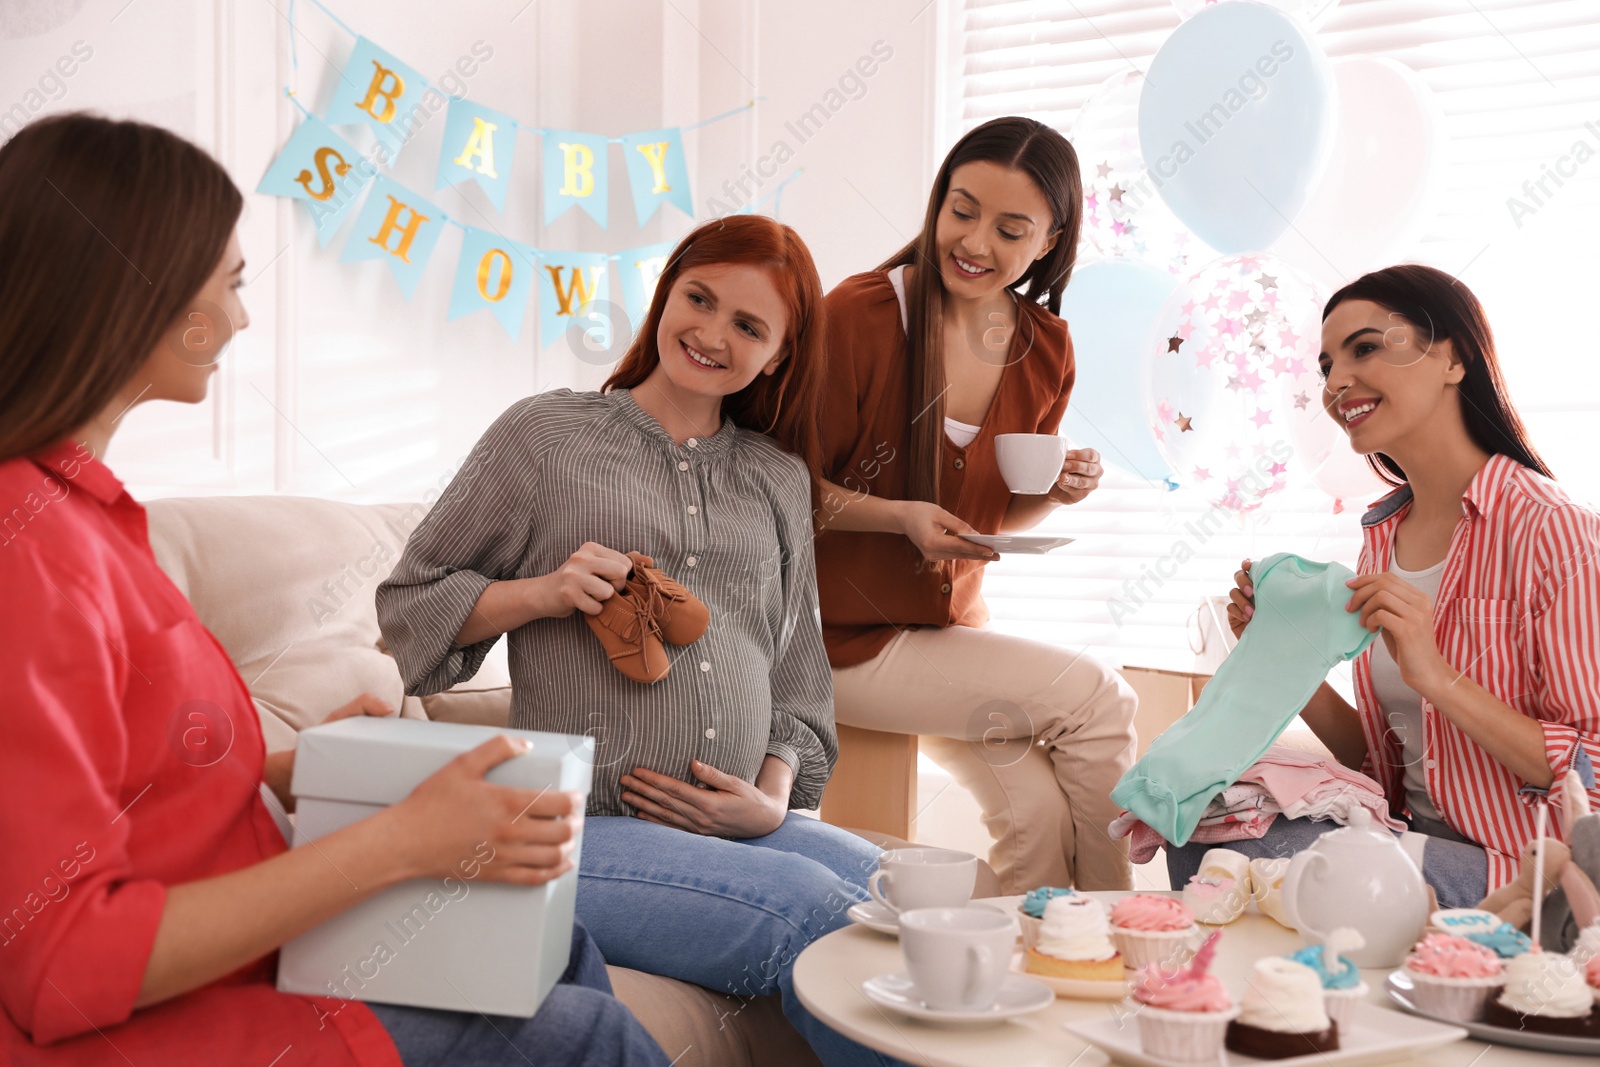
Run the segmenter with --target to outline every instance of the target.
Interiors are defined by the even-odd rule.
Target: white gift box
[[[576,849],[573,870],[543,886],[519,886],[483,880],[483,866],[493,859],[493,848],[486,841],[461,857],[457,876],[413,880],[394,885],[284,945],[277,974],[279,991],[410,1006],[525,1017],[532,1017],[569,962],[578,874]],[[403,799],[413,788],[458,755],[501,733],[528,740],[533,748],[490,769],[489,782],[526,789],[590,792],[594,742],[588,737],[416,720],[357,716],[299,733],[292,784],[296,802],[294,845],[300,848]]]

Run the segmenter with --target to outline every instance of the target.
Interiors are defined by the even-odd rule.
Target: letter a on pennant
[[[474,179],[485,191],[498,210],[504,210],[511,172],[517,125],[511,117],[462,99],[451,99],[437,174],[436,189]]]

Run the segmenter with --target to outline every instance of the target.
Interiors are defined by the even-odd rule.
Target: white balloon
[[[1333,154],[1316,189],[1291,228],[1271,249],[1274,254],[1330,283],[1340,284],[1368,271],[1406,259],[1432,214],[1444,173],[1442,116],[1430,89],[1414,71],[1391,59],[1358,55],[1333,61],[1339,109]]]

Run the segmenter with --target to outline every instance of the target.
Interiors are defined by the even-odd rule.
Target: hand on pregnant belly
[[[787,803],[741,779],[696,761],[692,765],[694,775],[705,784],[705,788],[643,768],[621,778],[624,802],[635,808],[640,819],[703,835],[737,839],[759,837],[775,831],[782,825],[787,813]]]

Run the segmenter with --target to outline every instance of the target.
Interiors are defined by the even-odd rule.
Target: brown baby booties
[[[654,566],[654,559],[636,551],[627,554],[635,562],[627,583],[628,588],[649,605],[652,617],[656,620],[661,636],[666,643],[680,646],[695,642],[704,634],[709,624],[709,611],[705,604],[693,595],[682,585]]]
[[[652,684],[667,676],[671,666],[663,644],[688,644],[702,636],[709,623],[709,613],[705,605],[654,565],[654,559],[637,552],[629,552],[634,565],[617,594],[602,602],[602,611],[596,615],[585,615],[586,621],[599,640],[613,665],[628,678],[643,684]]]

